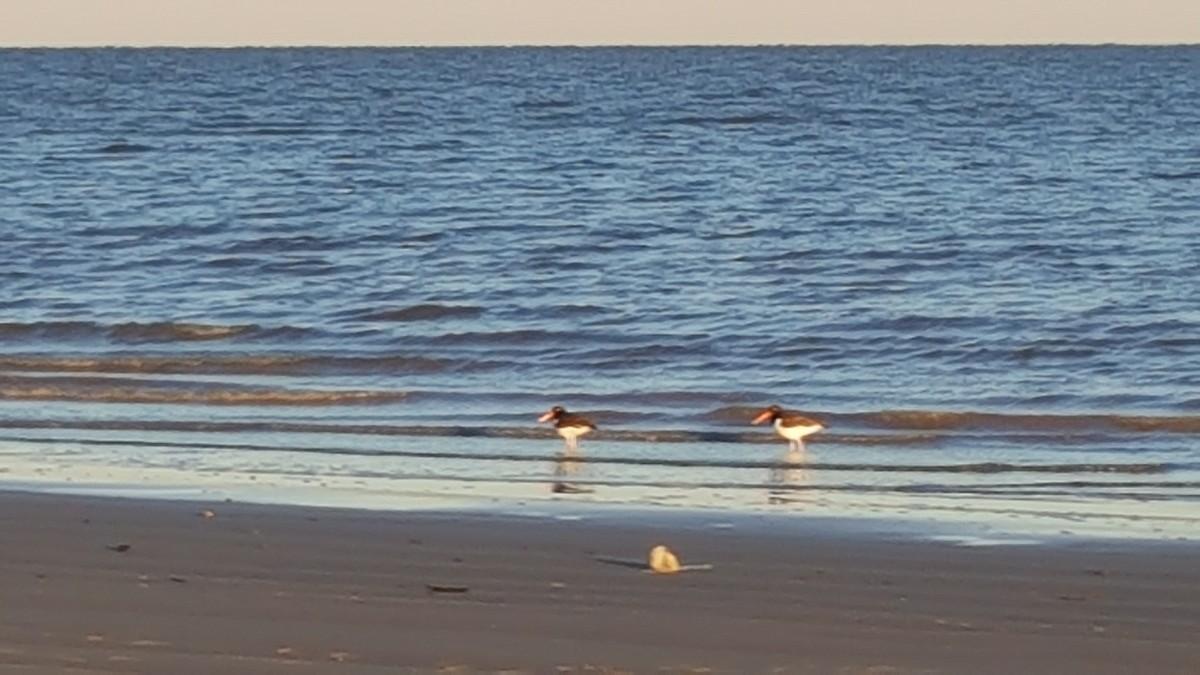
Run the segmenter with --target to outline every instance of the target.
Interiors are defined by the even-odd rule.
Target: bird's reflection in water
[[[795,488],[811,480],[811,470],[807,465],[807,456],[804,449],[790,448],[769,471],[768,484],[772,487],[768,488],[768,504],[791,504],[806,500],[801,498],[806,492]]]
[[[551,491],[556,494],[583,494],[595,492],[592,488],[568,482],[571,476],[576,476],[581,472],[583,463],[582,456],[577,449],[570,449],[556,454],[552,466],[552,478]]]

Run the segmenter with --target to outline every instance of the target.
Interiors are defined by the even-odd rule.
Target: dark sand
[[[630,523],[612,524],[460,514],[408,514],[218,503],[202,504],[0,493],[0,669],[33,672],[265,673],[322,672],[726,672],[875,673],[1200,673],[1200,557],[1195,546],[1138,543],[974,548],[882,537],[846,536],[801,518],[776,532]],[[640,559],[657,542],[671,546],[685,563],[712,563],[714,570],[661,577],[601,558]]]

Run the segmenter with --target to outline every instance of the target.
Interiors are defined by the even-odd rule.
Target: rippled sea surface
[[[855,512],[976,509],[1091,512],[1200,527],[1200,48],[884,48],[0,50],[0,456],[10,484],[268,486],[398,505],[441,498],[546,499],[801,511],[831,504]],[[829,427],[799,458],[749,418],[772,402],[824,419]],[[582,457],[560,457],[561,442],[534,418],[555,403],[589,414],[601,429],[582,441]]]

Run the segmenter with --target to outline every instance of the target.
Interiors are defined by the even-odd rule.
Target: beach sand
[[[1200,669],[1200,557],[1194,544],[1100,542],[1026,546],[967,547],[907,537],[850,535],[799,515],[788,528],[715,527],[646,515],[640,519],[568,520],[467,513],[411,513],[45,495],[0,492],[0,669],[28,672],[265,673],[324,672],[430,672],[1193,673]],[[636,568],[654,544],[669,545],[684,564],[709,563],[713,569],[658,576]]]

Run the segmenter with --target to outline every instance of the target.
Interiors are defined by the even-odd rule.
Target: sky
[[[358,45],[391,46],[470,45],[891,44],[1032,44],[1065,43],[1200,44],[1200,0],[0,0],[0,46],[209,46]]]

